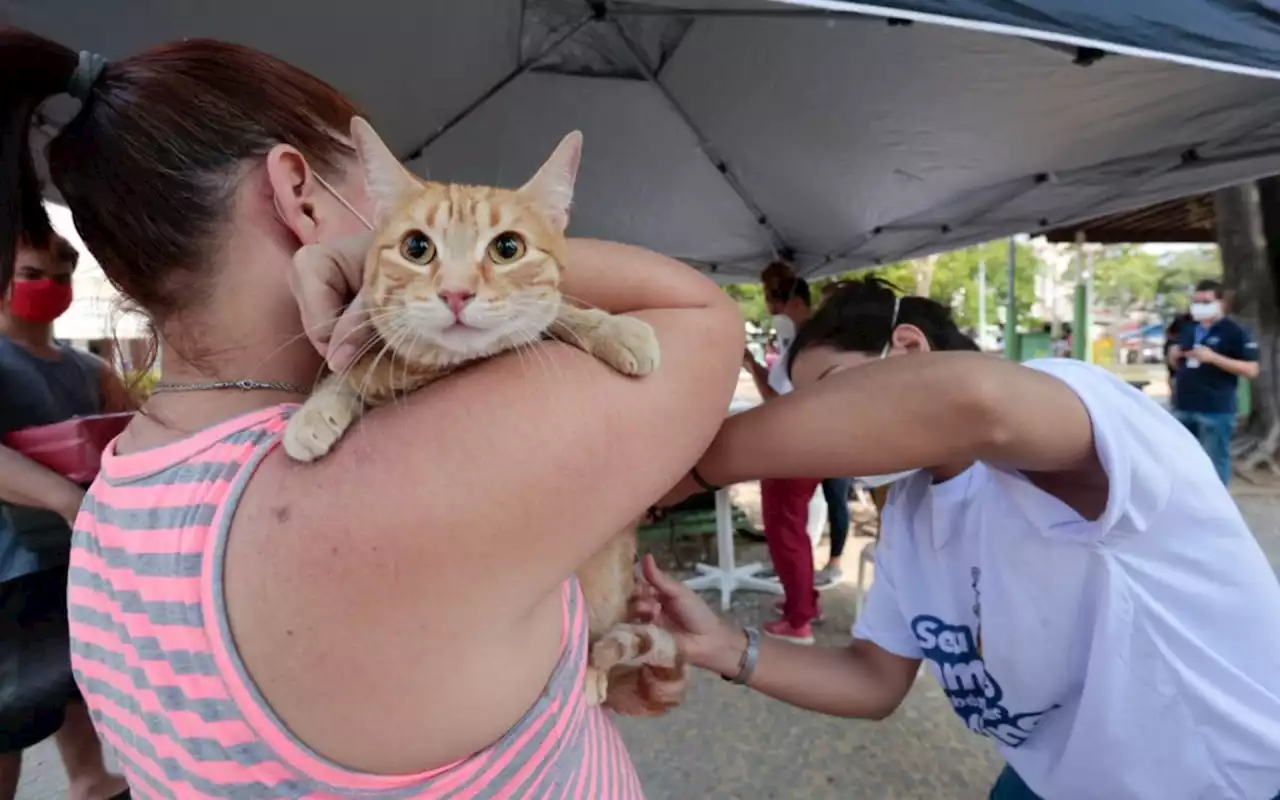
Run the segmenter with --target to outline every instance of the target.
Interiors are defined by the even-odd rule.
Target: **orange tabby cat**
[[[581,134],[571,132],[527,185],[515,190],[427,182],[405,169],[364,119],[354,118],[351,130],[375,212],[376,234],[365,264],[362,293],[377,338],[344,374],[329,376],[290,419],[282,442],[287,453],[298,461],[312,461],[326,454],[368,406],[381,405],[444,376],[470,362],[533,343],[548,335],[580,348],[624,374],[643,377],[657,368],[660,350],[652,328],[640,319],[572,306],[558,291],[564,265],[565,231],[581,149]],[[623,623],[634,588],[635,527],[621,532],[577,572],[589,611],[592,648],[586,688],[588,703],[605,703],[626,714],[658,714],[680,701],[685,667],[669,634],[656,626]]]

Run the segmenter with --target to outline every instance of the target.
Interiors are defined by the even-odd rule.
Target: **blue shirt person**
[[[1177,344],[1170,352],[1170,366],[1176,369],[1173,398],[1173,414],[1199,439],[1225,485],[1229,481],[1231,469],[1229,446],[1235,424],[1239,378],[1256,379],[1259,373],[1258,347],[1247,330],[1224,314],[1222,285],[1216,281],[1206,279],[1197,285],[1191,304],[1191,316],[1196,324],[1183,326]]]

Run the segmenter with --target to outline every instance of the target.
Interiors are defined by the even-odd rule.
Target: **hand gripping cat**
[[[530,181],[517,190],[426,182],[405,169],[364,119],[352,119],[351,133],[375,212],[375,237],[364,266],[362,294],[376,336],[346,371],[328,376],[289,421],[282,443],[289,457],[307,463],[327,454],[367,407],[383,405],[477,360],[552,337],[579,348],[623,374],[642,378],[657,369],[660,349],[652,328],[641,319],[570,305],[558,291],[565,264],[565,231],[583,140],[578,132],[569,133]],[[683,697],[685,666],[671,635],[657,626],[623,622],[634,587],[635,528],[631,527],[615,536],[577,572],[588,608],[592,646],[585,687],[587,701],[633,715],[658,715],[678,704]]]

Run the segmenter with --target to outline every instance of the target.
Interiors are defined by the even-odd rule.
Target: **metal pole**
[[[1016,268],[1016,247],[1014,238],[1010,237],[1008,241],[1008,264],[1006,310],[1004,338],[1006,359],[1019,361],[1019,346],[1017,329],[1018,307],[1015,288]]]
[[[986,271],[985,259],[980,259],[978,267],[978,344],[984,351],[986,348],[987,330],[987,308]]]
[[[1088,268],[1085,255],[1085,233],[1081,231],[1076,234],[1076,283],[1074,299],[1072,341],[1074,358],[1084,361],[1089,360],[1089,303],[1090,305]]]

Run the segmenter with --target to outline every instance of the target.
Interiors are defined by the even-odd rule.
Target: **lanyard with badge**
[[[1194,347],[1200,347],[1210,331],[1203,326],[1198,324],[1194,327],[1193,336],[1193,341]],[[1201,367],[1201,362],[1197,359],[1190,357],[1185,358],[1187,368],[1195,369]]]

